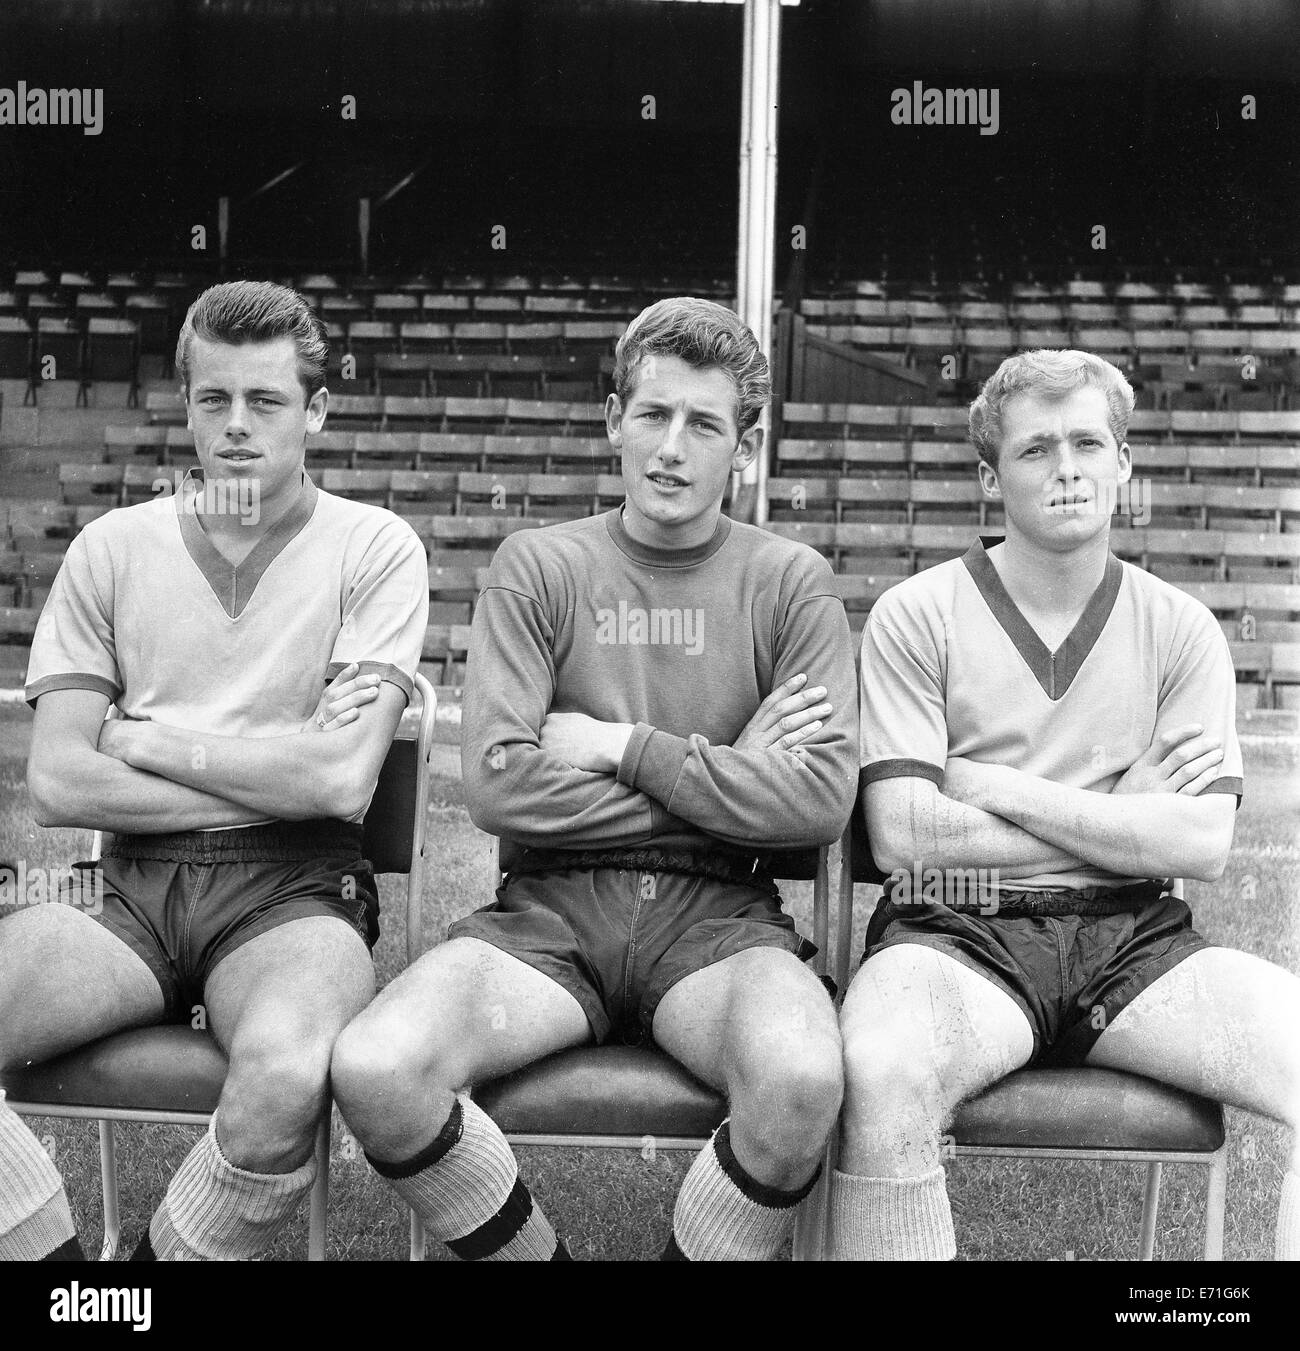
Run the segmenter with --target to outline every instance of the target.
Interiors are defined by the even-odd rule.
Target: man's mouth
[[[650,481],[663,488],[668,489],[687,486],[686,480],[671,474],[660,472],[653,472],[646,475]]]
[[[1092,503],[1092,498],[1081,496],[1052,497],[1047,504],[1047,510],[1052,511],[1068,512],[1090,507]]]
[[[242,463],[257,458],[256,453],[248,450],[238,449],[218,451],[217,457],[225,461],[235,463]]]

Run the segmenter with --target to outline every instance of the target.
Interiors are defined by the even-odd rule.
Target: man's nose
[[[245,437],[248,433],[249,425],[248,409],[246,403],[238,398],[233,398],[230,403],[227,415],[225,434],[230,437],[235,438]]]
[[[682,444],[685,432],[685,417],[673,417],[665,428],[663,438],[656,451],[656,457],[665,462],[677,462],[683,458]]]
[[[1060,478],[1068,481],[1072,481],[1080,477],[1078,459],[1073,445],[1066,439],[1059,444],[1057,456],[1057,473]]]

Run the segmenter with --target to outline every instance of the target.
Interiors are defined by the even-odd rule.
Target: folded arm
[[[106,723],[100,748],[130,766],[190,788],[228,798],[262,816],[291,820],[327,818],[354,820],[364,812],[406,703],[405,692],[393,683],[378,683],[374,697],[357,709],[357,717],[327,732],[312,723],[311,730],[267,738],[227,737],[147,721]]]
[[[1122,792],[1105,793],[1070,787],[1004,766],[964,763],[954,790],[964,803],[1009,822],[1094,865],[1124,875],[1150,877],[1188,876],[1206,881],[1216,881],[1224,871],[1232,841],[1235,801],[1232,795],[1218,792],[1194,796],[1180,791]],[[951,762],[944,784],[954,777],[955,762]]]
[[[885,872],[916,867],[917,863],[936,868],[984,868],[1022,875],[1073,871],[1081,865],[1080,856],[1045,840],[1022,826],[948,796],[929,778],[899,776],[868,783],[863,798],[868,836],[876,863]]]
[[[674,820],[660,804],[642,792],[617,782],[612,775],[582,771],[542,744],[541,730],[554,697],[555,674],[550,626],[537,601],[505,586],[488,586],[475,609],[467,667],[462,723],[462,773],[468,810],[475,825],[486,832],[529,846],[575,848],[641,844]]]
[[[147,834],[249,824],[268,815],[214,792],[196,789],[136,768],[96,749],[109,702],[105,694],[85,689],[52,690],[37,699],[27,777],[28,789],[37,825]]]

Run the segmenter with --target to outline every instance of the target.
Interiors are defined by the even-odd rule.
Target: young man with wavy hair
[[[888,590],[871,611],[861,647],[861,733],[866,822],[877,864],[893,877],[868,927],[864,961],[843,1004],[846,1092],[841,1156],[832,1191],[834,1247],[840,1259],[951,1259],[956,1248],[939,1138],[957,1104],[1025,1064],[1094,1065],[1128,1070],[1298,1126],[1300,1111],[1300,978],[1255,956],[1212,945],[1194,929],[1188,906],[1170,894],[1170,879],[1182,876],[1213,882],[1225,871],[1242,784],[1232,658],[1219,624],[1201,602],[1110,553],[1110,516],[1132,471],[1126,432],[1134,396],[1121,372],[1096,356],[1076,351],[1032,351],[1005,360],[971,407],[970,426],[985,494],[1005,509],[1005,540],[977,540],[961,559],[936,566]],[[1275,1231],[1278,1257],[1300,1257],[1300,1160],[1292,1153]],[[963,876],[979,874],[978,898],[920,888],[916,876]]]
[[[375,1166],[439,1238],[466,1260],[567,1260],[567,1251],[521,1181],[505,1137],[463,1090],[567,1047],[602,1041],[653,1042],[727,1097],[731,1114],[686,1174],[665,1256],[692,1260],[765,1259],[778,1254],[811,1183],[840,1101],[840,1051],[833,1010],[764,864],[768,851],[829,843],[849,819],[855,783],[856,706],[848,625],[827,564],[809,548],[731,520],[720,511],[729,476],[762,451],[761,409],[770,398],[766,357],[734,313],[704,299],[664,299],[640,314],[621,339],[606,413],[609,442],[621,455],[626,502],[597,517],[518,533],[501,544],[475,612],[466,681],[461,753],[467,801],[474,823],[500,839],[505,882],[491,905],[451,925],[448,939],[396,979],[338,1040],[331,1074],[337,1101]]]
[[[328,1102],[327,1073],[334,1036],[374,993],[370,949],[378,934],[373,873],[361,855],[361,821],[416,673],[428,610],[427,558],[416,534],[392,513],[321,493],[304,472],[305,442],[326,416],[326,331],[300,295],[272,283],[234,282],[207,289],[188,311],[176,355],[199,464],[175,494],[111,512],[88,525],[72,543],[35,632],[26,692],[36,711],[27,780],[37,824],[106,831],[100,868],[104,905],[94,917],[68,904],[33,907],[0,920],[0,1066],[46,1059],[117,1030],[202,1015],[231,1062],[212,1126],[173,1178],[136,1256],[172,1259],[249,1259],[272,1242],[312,1185],[315,1125]],[[0,1097],[0,1259],[80,1255],[61,1179],[40,1144]]]

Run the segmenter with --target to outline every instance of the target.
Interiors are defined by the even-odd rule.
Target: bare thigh
[[[454,1090],[499,1076],[560,1049],[587,1042],[592,1034],[579,1002],[558,983],[512,955],[479,939],[459,936],[431,950],[392,981],[349,1028],[376,1043],[403,1049],[417,1065],[436,1072],[445,1086]]]
[[[1300,1129],[1300,977],[1258,957],[1225,947],[1199,950],[1155,981],[1116,1016],[1094,1045],[1087,1063],[1132,1071],[1272,1118]]]
[[[264,932],[230,952],[210,973],[205,988],[210,1027],[217,1040],[233,1059],[239,1054],[241,1039],[305,1050],[324,1044],[327,1052],[338,1032],[364,1007],[374,993],[373,965],[365,943],[348,923],[330,916],[302,917]]]
[[[774,1073],[784,1067],[795,1070],[812,1056],[839,1056],[839,1039],[833,1006],[818,977],[792,953],[776,948],[760,947],[742,951],[682,978],[665,993],[654,1014],[653,1033],[656,1042],[700,1079],[719,1090],[732,1092],[747,1067],[769,1066]]]
[[[0,921],[0,1066],[48,1059],[118,1030],[159,1022],[164,1014],[164,996],[156,978],[144,960],[112,932],[72,906],[48,904],[18,911]]]

